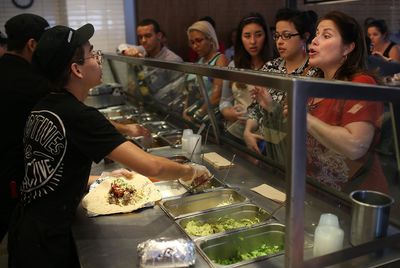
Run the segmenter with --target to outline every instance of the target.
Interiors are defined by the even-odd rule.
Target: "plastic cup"
[[[188,136],[188,143],[187,152],[190,156],[193,152],[193,154],[197,154],[201,153],[202,146],[201,141],[201,135],[197,134],[193,134]]]
[[[338,218],[336,215],[329,213],[325,213],[321,215],[320,218],[318,226],[330,226],[339,227],[339,223]]]
[[[181,140],[182,142],[182,151],[187,152],[188,150],[188,136],[193,134],[193,130],[191,129],[184,129],[183,132]]]

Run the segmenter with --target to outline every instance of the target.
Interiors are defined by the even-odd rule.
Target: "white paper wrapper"
[[[137,248],[138,254],[138,259],[139,267],[188,267],[195,264],[196,254],[195,246],[194,242],[188,239],[170,239],[161,237],[161,238],[147,240],[139,244]]]
[[[82,206],[87,210],[88,216],[108,215],[118,213],[128,213],[141,208],[154,206],[156,201],[161,200],[162,197],[160,192],[152,182],[146,177],[137,173],[134,174],[132,179],[127,179],[123,177],[120,177],[135,188],[142,198],[136,199],[134,203],[125,206],[121,205],[111,204],[108,201],[108,193],[111,187],[112,181],[118,177],[107,176],[99,178],[90,186],[89,193],[82,199]]]

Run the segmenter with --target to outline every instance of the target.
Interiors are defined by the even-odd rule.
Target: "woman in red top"
[[[387,192],[387,182],[377,157],[372,150],[378,138],[383,110],[383,103],[359,100],[350,100],[311,98],[309,102],[309,112],[307,116],[307,161],[308,165],[307,170],[308,175],[323,183],[339,190],[368,189]],[[362,29],[355,19],[343,13],[335,11],[327,14],[320,20],[317,29],[316,36],[311,43],[309,55],[309,62],[311,66],[319,67],[324,72],[324,78],[363,83],[376,84],[375,79],[370,75],[366,74],[366,51]]]

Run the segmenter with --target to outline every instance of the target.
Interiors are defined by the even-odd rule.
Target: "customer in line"
[[[87,24],[76,30],[63,26],[55,26],[44,33],[33,55],[33,63],[51,83],[52,92],[35,105],[28,117],[23,136],[24,143],[25,171],[21,189],[21,201],[14,213],[9,233],[8,249],[10,258],[9,263],[10,267],[79,267],[71,232],[71,225],[78,205],[86,189],[92,162],[98,162],[105,157],[118,162],[144,175],[166,180],[181,178],[186,181],[200,177],[209,177],[211,173],[203,166],[177,163],[164,158],[148,154],[123,137],[98,110],[87,106],[83,103],[90,88],[99,84],[102,78],[101,53],[95,50],[88,40],[95,34],[92,24]]]
[[[273,45],[270,31],[268,26],[261,14],[257,13],[250,13],[241,20],[238,25],[236,35],[234,60],[229,63],[228,67],[255,70],[259,70],[268,61],[272,59],[273,55]],[[239,142],[244,144],[243,135],[247,117],[247,107],[253,102],[249,91],[255,86],[231,81],[224,80],[223,85],[221,99],[219,104],[219,108],[223,116],[227,123],[226,125],[227,131],[231,137]]]
[[[46,79],[36,72],[31,65],[32,56],[37,44],[45,30],[50,26],[44,18],[37,15],[25,13],[15,16],[6,21],[5,28],[8,37],[7,41],[8,49],[0,61],[1,85],[0,111],[2,118],[3,129],[0,141],[0,242],[7,232],[10,218],[18,199],[18,188],[24,176],[24,168],[23,133],[24,126],[29,113],[35,104],[48,93],[49,89]]]
[[[378,158],[373,149],[378,140],[383,112],[383,103],[370,101],[317,98],[311,98],[308,103],[307,126],[308,133],[307,138],[307,174],[317,180],[338,190],[367,189],[387,192],[388,186]],[[333,11],[322,17],[318,24],[316,35],[311,44],[309,53],[311,66],[319,67],[323,72],[323,78],[330,80],[340,80],[360,83],[375,84],[377,80],[371,75],[366,72],[366,60],[367,56],[364,35],[362,29],[355,19],[341,12]]]
[[[228,65],[228,61],[224,54],[218,52],[219,47],[216,33],[212,25],[206,21],[197,21],[187,29],[187,34],[190,46],[199,55],[200,59],[196,63],[212,66],[221,66],[223,67]],[[193,119],[201,120],[207,113],[206,103],[202,102],[193,114],[188,114],[188,107],[193,104],[192,101],[196,101],[199,102],[202,98],[197,86],[195,91],[189,92],[189,98],[185,101],[183,115],[188,120],[193,121]],[[204,84],[211,104],[213,107],[217,107],[221,98],[222,86],[222,80],[209,77],[203,77]],[[197,78],[193,75],[189,75],[187,78],[187,83],[191,83],[198,84]],[[191,94],[193,94],[194,98],[191,98]]]
[[[136,33],[138,38],[139,46],[136,45],[124,44],[119,45],[117,49],[117,53],[127,56],[136,57],[147,57],[153,59],[176,62],[183,62],[182,58],[166,47],[163,43],[163,35],[159,23],[153,19],[145,19],[137,24]],[[156,93],[162,88],[178,78],[182,75],[182,73],[159,68],[153,68],[145,67],[144,69],[148,86],[152,94]]]
[[[259,87],[255,87],[252,91],[253,97],[256,102],[255,105],[250,106],[248,110],[249,116],[244,133],[244,139],[248,148],[260,154],[265,154],[268,159],[279,165],[284,166],[286,157],[287,145],[286,141],[287,125],[286,119],[283,113],[283,109],[286,102],[287,95],[285,91],[271,88],[266,89]],[[307,51],[307,45],[315,32],[313,23],[314,19],[309,17],[308,12],[302,12],[297,10],[284,8],[278,11],[275,20],[275,26],[276,30],[273,35],[280,57],[266,63],[260,70],[272,73],[308,76],[316,76],[319,69],[310,67]]]

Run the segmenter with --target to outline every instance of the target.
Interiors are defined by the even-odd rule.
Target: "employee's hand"
[[[103,172],[101,176],[105,176],[120,177],[122,176],[126,178],[127,179],[132,179],[135,172],[133,172],[123,168],[108,172]]]
[[[193,163],[187,165],[190,165],[193,171],[193,174],[191,178],[182,178],[182,179],[186,185],[192,185],[194,181],[195,182],[196,182],[200,180],[208,180],[210,179],[212,175],[208,169],[205,166]]]

